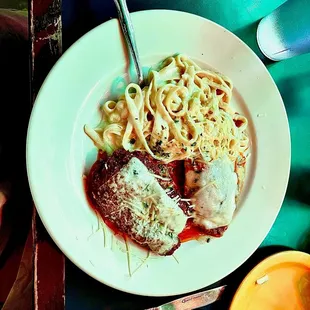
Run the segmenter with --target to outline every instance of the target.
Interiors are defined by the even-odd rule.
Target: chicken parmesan
[[[196,239],[207,240],[211,237],[222,237],[232,220],[245,177],[245,167],[249,152],[249,141],[246,131],[248,122],[246,117],[233,110],[231,104],[233,85],[229,78],[217,72],[203,69],[185,55],[179,54],[166,59],[150,72],[143,90],[139,85],[132,83],[128,85],[123,96],[116,101],[111,100],[102,105],[102,115],[100,124],[95,129],[85,125],[84,130],[99,150],[98,160],[94,163],[87,178],[87,193],[92,205],[109,227],[113,227],[116,233],[127,236],[140,245],[159,255],[171,255],[184,242]]]
[[[169,173],[172,169],[158,163],[148,155],[137,152],[130,153],[123,150],[115,151],[115,157],[105,158],[101,157],[92,168],[87,181],[88,194],[94,206],[104,220],[112,222],[118,231],[126,235],[139,244],[150,249],[151,251],[160,255],[170,255],[180,246],[180,240],[178,236],[183,230],[186,224],[187,218],[184,212],[189,202],[182,201]]]

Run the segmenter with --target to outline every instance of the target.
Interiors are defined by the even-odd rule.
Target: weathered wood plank
[[[33,99],[34,99],[46,76],[52,67],[58,59],[62,52],[62,34],[61,11],[61,0],[31,0],[30,15],[30,26],[32,49],[32,89]]]
[[[60,310],[65,308],[65,260],[64,256],[53,242],[43,226],[35,208],[33,210],[33,224],[32,228],[33,234],[33,245],[34,283],[34,309],[39,310],[43,309],[46,310]],[[31,43],[32,54],[31,67],[31,74],[32,100],[34,101],[41,85],[49,71],[58,59],[62,52],[62,35],[61,12],[61,0],[31,0],[30,7],[30,21]]]
[[[34,207],[33,218],[33,229],[34,251],[33,255],[34,263],[34,310],[40,310],[42,309],[47,310],[60,310],[65,308],[65,258],[64,256],[52,241],[39,218],[35,208]]]

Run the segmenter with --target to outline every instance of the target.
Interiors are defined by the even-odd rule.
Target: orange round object
[[[260,263],[248,274],[239,287],[230,306],[230,310],[260,310],[264,309],[269,310],[310,310],[310,255],[303,252],[295,251],[285,251],[271,256],[267,258]]]

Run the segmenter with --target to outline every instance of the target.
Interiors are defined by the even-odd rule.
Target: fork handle
[[[119,18],[120,25],[124,36],[129,49],[130,55],[132,56],[137,74],[138,78],[138,82],[140,86],[141,85],[143,81],[143,74],[141,65],[139,60],[139,56],[134,33],[134,29],[132,24],[129,12],[127,7],[126,0],[114,0],[118,14]]]

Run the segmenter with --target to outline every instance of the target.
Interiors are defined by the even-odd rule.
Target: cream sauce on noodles
[[[208,162],[227,155],[232,162],[236,163],[245,160],[249,145],[249,141],[246,132],[248,122],[245,117],[235,112],[230,106],[233,86],[230,79],[219,73],[203,69],[185,55],[179,54],[163,61],[158,70],[151,70],[148,77],[148,85],[141,89],[139,85],[132,83],[128,85],[123,96],[116,101],[107,101],[102,107],[102,121],[95,129],[85,126],[85,131],[92,139],[97,147],[102,149],[110,154],[115,150],[121,148],[130,151],[145,151],[153,157],[166,163],[176,160],[190,159]]]

